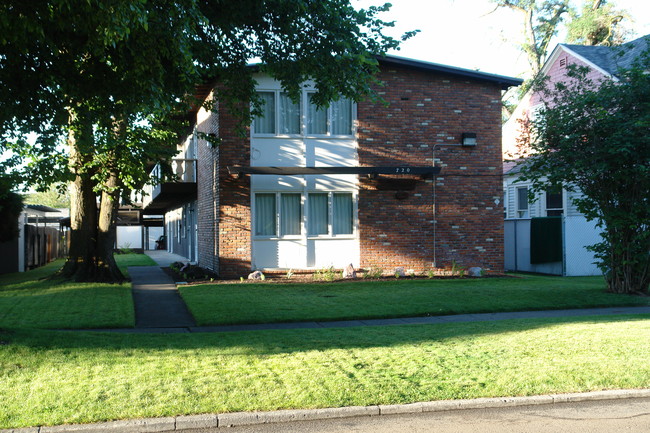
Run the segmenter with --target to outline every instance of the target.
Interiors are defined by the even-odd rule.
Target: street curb
[[[171,417],[138,419],[89,424],[64,425],[47,427],[35,427],[12,429],[1,429],[0,433],[157,433],[195,429],[243,426],[301,421],[330,419],[363,416],[375,416],[459,410],[543,405],[573,402],[607,400],[650,397],[650,389],[632,389],[628,390],[618,390],[546,395],[523,397],[506,397],[435,401],[396,405],[359,406],[336,408],[282,410],[263,412],[239,412],[218,414],[190,415]]]

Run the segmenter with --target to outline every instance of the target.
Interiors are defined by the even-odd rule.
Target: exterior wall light
[[[461,141],[462,146],[467,146],[469,147],[478,145],[477,144],[477,137],[476,133],[472,133],[466,132],[467,133],[462,133],[462,143]]]

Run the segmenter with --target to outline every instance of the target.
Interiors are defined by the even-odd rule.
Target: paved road
[[[348,418],[332,420],[271,424],[247,427],[228,427],[206,430],[195,430],[194,433],[285,433],[402,433],[477,433],[612,433],[616,432],[643,433],[650,433],[650,397],[636,399],[606,400],[601,401],[518,407],[498,409],[483,409],[425,413],[406,415],[390,415],[371,417]]]

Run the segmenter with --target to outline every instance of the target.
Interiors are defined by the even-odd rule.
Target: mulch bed
[[[345,282],[356,281],[423,280],[431,279],[435,280],[446,279],[469,279],[502,277],[519,278],[516,276],[498,273],[489,273],[481,277],[470,277],[466,275],[461,276],[457,275],[437,275],[432,277],[419,275],[411,276],[405,276],[398,278],[394,276],[370,277],[364,277],[363,272],[359,272],[357,279],[350,279],[325,276],[318,276],[317,273],[310,271],[304,271],[292,273],[289,279],[286,272],[275,271],[264,273],[265,280],[247,280],[247,275],[239,279],[222,279],[214,272],[198,266],[188,265],[184,269],[185,263],[178,262],[169,267],[162,267],[163,271],[173,279],[175,283],[202,284],[229,284],[247,282],[254,283],[315,284]]]

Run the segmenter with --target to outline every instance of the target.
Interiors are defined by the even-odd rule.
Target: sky
[[[399,51],[388,53],[399,56],[491,73],[515,77],[524,77],[528,69],[528,65],[525,55],[518,50],[517,45],[522,39],[523,29],[522,17],[514,11],[503,9],[494,10],[494,4],[486,0],[352,0],[353,5],[360,8],[389,2],[393,5],[390,12],[381,16],[384,21],[396,20],[396,27],[387,33],[393,36],[401,34],[405,31],[419,29],[420,33],[404,43]],[[633,33],[631,40],[650,33],[650,0],[611,0],[612,4],[627,11],[635,22],[627,22]],[[550,45],[551,50],[562,40],[558,39]],[[575,3],[582,5],[582,0]]]

